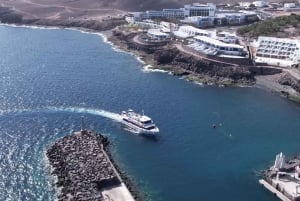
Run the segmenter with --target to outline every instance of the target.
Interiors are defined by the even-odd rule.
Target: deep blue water
[[[131,55],[114,51],[111,46],[105,43],[98,35],[84,34],[77,31],[19,28],[0,26],[0,128],[0,200],[54,200],[54,190],[44,153],[48,146],[56,140],[80,128],[80,117],[84,108],[90,108],[89,113],[85,113],[88,126],[108,136],[112,143],[112,150],[120,166],[126,170],[139,188],[147,194],[149,200],[170,201],[182,200],[195,201],[199,200],[216,201],[254,201],[278,200],[258,184],[258,172],[273,163],[275,155],[281,151],[291,156],[300,152],[300,108],[294,104],[270,93],[256,88],[221,88],[210,86],[203,87],[177,78],[164,73],[143,73],[141,64]],[[136,136],[124,130],[119,123],[97,114],[102,114],[101,109],[116,113],[129,108],[139,111],[143,110],[154,119],[161,130],[156,141]],[[216,129],[211,128],[212,123],[218,125]],[[63,111],[67,107],[71,111]]]

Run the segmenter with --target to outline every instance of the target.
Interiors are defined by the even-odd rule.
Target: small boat
[[[159,131],[158,127],[154,124],[151,118],[143,114],[142,115],[135,112],[131,109],[130,109],[126,111],[122,111],[121,115],[122,117],[122,123],[127,126],[131,129],[133,129],[136,133],[147,136],[155,136]]]

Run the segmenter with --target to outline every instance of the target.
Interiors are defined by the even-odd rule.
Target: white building
[[[223,32],[218,32],[216,35],[216,39],[217,39],[223,42],[228,43],[236,44],[237,42],[237,38],[236,34],[228,32],[222,31]]]
[[[284,3],[284,8],[288,9],[291,8],[295,8],[296,7],[295,3]]]
[[[227,13],[217,13],[216,15],[216,19],[226,19],[226,20],[228,24],[241,24],[245,22],[246,17],[248,14],[240,12],[234,12],[230,13],[226,12]]]
[[[191,23],[198,27],[209,27],[214,26],[214,17],[208,17],[198,16],[195,16],[191,17],[187,17],[183,20],[180,21],[186,23]]]
[[[192,37],[197,35],[204,36],[211,36],[213,32],[205,30],[196,28],[192,26],[180,26],[178,30],[173,32],[174,35],[178,37],[183,38]]]
[[[216,9],[216,5],[211,3],[205,4],[193,3],[195,4],[189,4],[184,6],[184,15],[185,17],[198,16],[208,16],[213,17],[215,14]]]
[[[251,4],[251,2],[239,2],[239,6],[243,8],[249,8]]]
[[[169,23],[169,22],[162,21],[161,23],[160,21],[160,27],[162,28],[160,28],[162,32],[166,33],[170,33],[172,28],[173,26],[174,28],[174,24],[173,23]]]
[[[147,31],[147,35],[152,39],[155,40],[165,40],[169,38],[169,34],[165,33],[160,31],[160,29],[150,29]]]
[[[195,49],[203,52],[209,54],[218,54],[225,55],[244,56],[246,53],[244,47],[236,44],[231,44],[225,43],[221,41],[214,39],[210,37],[204,36],[195,36],[194,38],[197,44],[199,45]]]
[[[139,20],[155,18],[184,18],[184,9],[182,8],[178,9],[165,9],[158,11],[154,10],[150,10],[143,12],[135,12],[131,13],[135,20]]]
[[[160,25],[151,20],[144,20],[142,21],[134,21],[134,25],[135,24],[142,28],[153,28],[151,29],[155,28],[154,29],[162,27]]]
[[[255,60],[256,62],[265,63],[270,64],[268,65],[273,65],[285,67],[291,67],[296,64],[300,64],[300,41],[298,40],[284,38],[266,37],[259,37],[257,43],[256,57]]]
[[[266,1],[255,1],[251,3],[253,4],[253,5],[258,8],[266,7],[268,4]]]

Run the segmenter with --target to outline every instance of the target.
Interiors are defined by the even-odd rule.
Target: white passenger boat
[[[155,136],[155,134],[159,132],[159,131],[158,127],[154,124],[151,118],[143,114],[142,115],[134,112],[134,111],[130,109],[127,111],[122,111],[121,115],[122,117],[122,123],[129,127],[129,128],[134,130],[136,133],[147,136]]]

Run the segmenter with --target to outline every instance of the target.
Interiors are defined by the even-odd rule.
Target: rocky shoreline
[[[242,67],[224,66],[211,62],[205,61],[179,51],[172,42],[167,43],[164,45],[150,47],[137,44],[132,39],[137,35],[133,33],[128,33],[114,29],[111,34],[107,35],[109,41],[111,42],[119,48],[125,51],[131,52],[142,59],[147,65],[151,65],[152,69],[166,70],[176,76],[185,76],[188,80],[206,84],[214,84],[227,86],[232,85],[252,85],[256,82],[254,76],[249,69]]]
[[[174,43],[170,42],[164,45],[147,47],[136,43],[133,40],[136,34],[120,30],[118,26],[113,31],[105,33],[109,41],[120,49],[132,53],[142,59],[145,63],[145,65],[150,65],[150,69],[158,69],[170,72],[176,76],[184,76],[188,80],[203,84],[223,86],[253,86],[265,89],[297,103],[300,103],[300,82],[298,81],[289,74],[284,72],[280,69],[276,69],[263,66],[228,66],[213,62],[209,62],[181,52],[174,46]],[[266,81],[262,80],[266,77]]]
[[[120,186],[123,182],[135,200],[142,200],[142,195],[137,190],[125,173],[121,171],[113,160],[109,150],[109,142],[106,137],[93,131],[82,130],[84,131],[76,132],[57,141],[48,149],[46,154],[53,171],[51,174],[57,177],[56,187],[61,188],[61,190],[58,196],[58,200],[105,200],[102,192],[106,189],[111,189]]]
[[[169,42],[162,45],[145,46],[135,43],[133,40],[136,34],[122,29],[122,25],[127,24],[123,17],[117,17],[99,21],[95,20],[45,19],[23,19],[22,15],[16,13],[8,7],[0,7],[0,19],[1,23],[20,25],[69,28],[74,28],[90,32],[102,33],[107,37],[108,41],[118,48],[127,52],[129,52],[142,59],[148,69],[157,70],[162,70],[167,71],[176,76],[184,76],[188,80],[203,84],[225,86],[257,86],[264,88],[281,95],[293,101],[300,102],[300,82],[296,80],[290,75],[284,73],[280,70],[266,67],[244,66],[227,66],[197,58],[192,55],[179,51],[175,46],[174,42]],[[262,81],[261,76],[272,77],[267,81]],[[276,74],[280,75],[280,78],[272,79]]]

